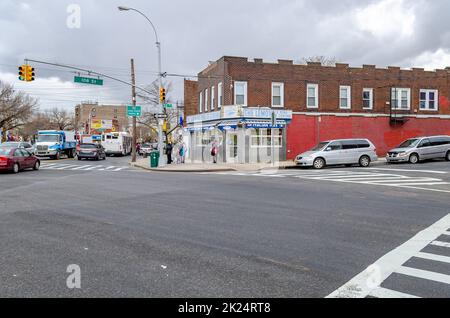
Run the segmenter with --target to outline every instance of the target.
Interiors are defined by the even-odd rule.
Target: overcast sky
[[[32,83],[23,83],[17,80],[17,67],[26,58],[77,65],[129,80],[130,58],[135,58],[138,85],[144,85],[156,80],[157,60],[154,34],[147,21],[134,12],[118,12],[117,6],[124,5],[136,8],[147,14],[157,28],[163,50],[163,71],[184,75],[195,75],[213,61],[224,55],[259,57],[267,61],[275,61],[279,58],[296,60],[313,55],[325,55],[354,66],[373,63],[379,66],[424,67],[428,69],[444,68],[450,64],[450,0],[228,0],[78,0],[0,0],[0,79],[14,84],[17,89],[22,89],[41,99],[41,108],[66,107],[71,110],[75,104],[87,100],[116,104],[129,103],[131,89],[106,79],[104,87],[94,87],[72,83],[74,74],[69,71],[48,66],[36,65],[37,80]],[[181,101],[183,96],[183,77],[171,77],[174,86],[173,99]],[[79,29],[73,14],[71,4],[78,5],[81,10]]]

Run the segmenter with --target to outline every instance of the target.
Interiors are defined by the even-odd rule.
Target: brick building
[[[89,134],[89,129],[91,129],[92,134],[100,134],[101,132],[122,131],[127,131],[130,125],[129,119],[127,116],[127,107],[122,105],[100,105],[97,103],[83,103],[75,107],[75,120],[77,131]],[[105,127],[99,129],[95,129],[103,122]]]
[[[291,159],[320,141],[339,138],[369,138],[376,144],[380,156],[388,150],[407,138],[422,135],[450,134],[450,68],[432,71],[416,68],[407,71],[398,67],[378,68],[372,64],[355,67],[339,63],[334,66],[323,66],[319,63],[309,63],[305,65],[298,65],[289,60],[280,60],[276,63],[264,63],[262,59],[251,60],[241,57],[225,57],[211,63],[208,67],[198,74],[198,81],[185,81],[185,108],[186,116],[191,116],[191,121],[198,121],[202,117],[198,115],[223,111],[224,105],[239,105],[245,108],[267,108],[293,111],[292,120],[280,134],[283,138],[285,158]],[[250,132],[250,136],[259,132]]]

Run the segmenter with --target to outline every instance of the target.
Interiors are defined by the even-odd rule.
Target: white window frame
[[[306,103],[307,109],[318,109],[319,107],[319,84],[307,84],[306,93]],[[311,106],[310,104],[309,106],[309,98],[311,98],[314,97],[315,101],[315,104]],[[309,92],[310,88],[314,88],[315,92],[314,96],[313,96],[309,96]]]
[[[352,108],[351,97],[351,86],[342,86],[342,84],[339,88],[339,108],[342,109],[350,109]],[[344,99],[347,99],[347,106],[343,106],[342,104],[342,100]],[[347,92],[346,96],[343,96],[342,94],[342,90],[346,88]]]
[[[205,89],[205,106],[204,108],[205,112],[208,112],[208,99],[209,101],[208,97],[209,97],[208,93],[209,93],[208,89]]]
[[[211,89],[211,110],[214,111],[215,109],[215,86],[212,86]]]
[[[392,92],[391,94],[393,98],[391,101],[391,106],[392,110],[410,110],[411,108],[411,89],[409,88],[392,88]],[[401,107],[402,97],[402,93],[406,91],[407,93],[407,107],[405,108]],[[396,105],[394,105],[394,101],[398,101]],[[396,92],[397,96],[394,96]]]
[[[277,108],[284,108],[284,83],[280,82],[272,82],[272,86],[271,101],[272,107]],[[275,87],[279,87],[280,89],[280,105],[274,105],[273,100],[275,96],[274,95],[274,89]]]
[[[199,113],[202,113],[203,111],[203,91],[199,93]]]
[[[218,109],[220,109],[223,105],[223,85],[221,81],[218,85]]]
[[[244,103],[241,105],[246,107],[248,104],[248,85],[247,81],[235,81],[234,84],[234,104],[237,105],[237,101],[236,103],[237,97],[237,92],[236,87],[239,85],[243,85],[244,87]]]
[[[436,89],[420,89],[419,96],[419,110],[424,111],[438,111],[439,109],[439,91]],[[432,110],[429,106],[429,102],[432,101],[429,99],[429,95],[430,93],[434,93],[435,95],[434,106],[435,106]],[[426,98],[427,99],[423,100],[421,98],[422,93],[424,93],[426,94]],[[421,103],[424,101],[426,106],[427,107],[423,108],[421,107]]]
[[[374,102],[374,94],[373,96],[374,89],[372,88],[363,88],[363,93],[362,98],[363,102],[362,109],[367,110],[373,110]],[[369,92],[369,107],[365,107],[364,104],[365,99],[364,98],[364,93],[367,93],[365,92]]]

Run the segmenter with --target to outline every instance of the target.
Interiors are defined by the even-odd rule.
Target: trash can
[[[150,153],[150,167],[153,168],[157,168],[159,164],[159,158],[160,156],[159,151],[154,151]]]

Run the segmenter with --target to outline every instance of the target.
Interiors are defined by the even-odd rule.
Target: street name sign
[[[157,119],[164,119],[168,118],[168,115],[166,114],[156,114],[153,116]]]
[[[140,106],[136,106],[130,105],[132,106],[127,106],[127,116],[130,117],[141,117],[142,115],[142,107]]]
[[[173,108],[173,105],[171,104],[164,104],[164,107],[167,108]]]
[[[103,84],[103,80],[101,79],[92,78],[76,76],[74,78],[74,82],[77,83],[87,84],[96,85],[102,86]]]

